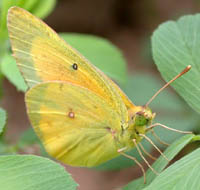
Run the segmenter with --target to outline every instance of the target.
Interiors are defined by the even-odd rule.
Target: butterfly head
[[[141,110],[136,112],[133,118],[134,120],[134,125],[137,126],[145,126],[143,125],[147,126],[150,125],[152,121],[155,116],[155,113],[152,113],[152,110],[150,108],[142,107],[141,105]]]
[[[147,132],[146,130],[149,125],[151,125],[152,121],[155,117],[156,114],[152,112],[152,111],[149,107],[143,106],[138,106],[133,109],[134,110],[129,110],[129,129],[133,131],[133,135],[136,140],[142,138],[138,135],[143,134],[145,134]]]

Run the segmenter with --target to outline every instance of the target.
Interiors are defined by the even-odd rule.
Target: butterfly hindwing
[[[71,165],[84,166],[93,166],[106,161],[118,155],[116,142],[112,134],[114,130],[116,133],[121,120],[117,116],[117,114],[102,98],[91,91],[85,88],[65,82],[47,82],[35,86],[28,91],[26,95],[26,102],[29,118],[37,134],[42,141],[48,153],[57,159]]]

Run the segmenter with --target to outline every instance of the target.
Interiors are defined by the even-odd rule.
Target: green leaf
[[[199,58],[200,52],[200,37],[199,33],[200,29],[200,14],[195,14],[197,15],[191,16],[192,15],[182,17],[177,22],[171,21],[167,22],[159,26],[159,27],[154,33],[152,39],[152,43],[153,57],[156,64],[164,79],[168,81],[183,70],[187,65],[191,65],[192,69],[186,74],[179,79],[176,80],[172,85],[176,90],[186,101],[193,109],[200,113],[200,66]]]
[[[17,1],[11,1],[3,0],[1,2],[0,1],[1,5],[0,9],[1,7],[0,11],[1,9],[0,14],[0,32],[1,34],[3,30],[6,30],[6,22],[7,12],[10,6],[11,6]]]
[[[19,71],[15,61],[14,58],[10,55],[6,55],[3,57],[2,64],[0,66],[1,66],[1,70],[4,75],[8,78],[11,83],[15,85],[18,90],[25,92],[27,90],[27,86],[22,76]]]
[[[126,72],[126,63],[119,49],[112,44],[107,40],[102,38],[90,35],[80,34],[69,34],[63,33],[59,35],[73,47],[75,48],[89,60],[90,60],[92,64],[93,64],[101,70],[107,75],[121,84],[125,84],[126,80],[127,73]]]
[[[19,153],[19,150],[23,151],[21,152],[26,152],[26,148],[28,148],[33,145],[35,144],[39,145],[40,149],[40,153],[39,151],[40,156],[45,157],[49,157],[49,155],[46,151],[43,145],[37,136],[34,130],[32,129],[34,128],[29,128],[26,130],[21,134],[19,139],[16,145]]]
[[[1,31],[0,29],[1,33],[3,29],[4,30],[8,31],[7,30],[6,25],[7,18],[6,20],[7,16],[7,13],[9,8],[13,6],[18,6],[23,8],[24,4],[28,1],[26,0],[8,0],[10,1],[6,0],[1,0],[0,15],[0,27]],[[34,0],[29,0],[29,2],[31,2]]]
[[[56,0],[27,0],[29,1],[25,0],[2,0],[0,5],[0,30],[0,37],[4,32],[2,31],[6,31],[7,34],[6,22],[7,20],[7,13],[9,8],[13,6],[18,6],[25,9],[29,11],[35,15],[40,18],[44,18],[49,15],[51,11],[52,11],[56,4]]]
[[[200,148],[199,148],[194,151],[181,159],[174,164],[169,167],[158,176],[145,190],[161,190],[159,189],[166,190],[187,190],[192,189],[190,190],[200,189],[200,161]]]
[[[7,17],[7,13],[9,8],[13,6],[17,6],[25,9],[31,12],[37,16],[41,18],[48,16],[55,6],[56,2],[56,0],[13,0],[4,0],[0,1],[0,62],[3,60],[1,60],[4,55],[9,52],[10,45],[9,44],[8,37],[8,33],[6,25]]]
[[[28,155],[11,155],[9,156],[0,156],[0,179],[1,189],[8,190],[59,190],[76,190],[77,184],[73,180],[70,175],[65,170],[62,166],[46,158],[36,156]]]
[[[26,1],[28,0],[23,0],[23,4],[19,5],[15,5],[17,6],[21,6],[20,7],[27,10],[28,11],[29,11],[35,6],[36,6],[39,0],[32,0]]]
[[[3,129],[6,123],[7,118],[7,114],[6,111],[1,108],[0,109],[0,135],[3,131]]]
[[[43,19],[49,15],[55,7],[56,3],[56,0],[37,0],[37,4],[36,4],[30,8],[29,9],[31,13],[38,17]]]
[[[13,6],[18,6],[27,10],[34,14],[38,17],[43,19],[44,18],[52,11],[56,4],[56,0],[27,0],[29,1],[25,0],[2,0],[0,8],[1,8],[1,10],[0,17],[1,15],[0,22],[1,20],[0,25],[1,30],[4,29],[6,29],[6,20],[8,9]]]
[[[23,132],[20,137],[18,141],[18,143],[20,146],[24,146],[31,145],[35,143],[39,143],[40,142],[35,132],[34,132],[33,128],[29,128]]]
[[[183,148],[184,147],[196,136],[193,135],[186,135],[175,141],[172,145],[168,147],[164,153],[169,160],[172,160]],[[149,168],[148,171],[146,173],[146,184],[144,184],[144,180],[143,177],[139,178],[140,179],[135,180],[127,185],[127,186],[122,189],[127,190],[132,190],[132,189],[136,190],[140,190],[149,185],[156,177],[156,176]],[[161,172],[167,165],[168,163],[161,155],[152,166],[157,172]]]

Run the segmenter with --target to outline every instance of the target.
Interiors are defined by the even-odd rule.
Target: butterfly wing
[[[115,86],[111,83],[87,60],[63,40],[50,28],[44,23],[33,15],[22,9],[17,7],[14,7],[9,10],[8,17],[8,29],[13,51],[19,68],[23,75],[29,87],[32,87],[40,82],[49,81],[67,81],[84,87],[103,97],[107,103],[114,108],[125,123],[128,119],[127,110],[120,96],[122,92],[116,90]]]
[[[117,141],[112,134],[119,133],[118,129],[121,124],[120,118],[119,118],[117,113],[109,106],[105,100],[91,91],[83,87],[66,82],[47,82],[35,86],[28,91],[26,95],[26,102],[29,118],[37,134],[42,141],[48,153],[57,159],[65,163],[76,166],[86,166],[88,167],[97,165],[106,161],[118,155],[117,150]]]
[[[120,88],[119,86],[108,77],[101,71],[99,69],[99,71],[102,75],[103,77],[107,79],[107,82],[108,80],[110,84],[114,87],[117,92],[121,97],[123,102],[125,105],[128,111],[129,110],[134,109],[135,107],[135,106],[132,102]]]

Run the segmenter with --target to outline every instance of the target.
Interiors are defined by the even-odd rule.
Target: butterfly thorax
[[[136,142],[140,142],[142,139],[141,134],[145,134],[147,132],[147,128],[152,122],[155,116],[155,113],[152,113],[151,109],[147,107],[143,106],[137,106],[128,110],[129,114],[129,120],[127,125],[123,125],[121,126],[122,130],[120,135],[118,136],[120,148],[124,148],[125,147],[128,149],[130,149],[134,147],[133,139],[137,140],[136,141]]]

